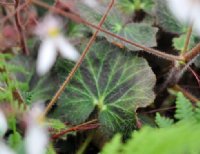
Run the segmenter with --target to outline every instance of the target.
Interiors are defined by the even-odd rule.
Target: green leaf
[[[154,2],[152,1],[154,0],[147,0],[149,1],[145,0],[120,0],[116,1],[117,8],[119,8],[122,12],[130,14],[134,12],[134,11],[143,10],[147,12],[150,12],[152,10]]]
[[[135,11],[135,7],[133,2],[129,0],[118,0],[116,3],[117,7],[123,12],[126,13],[130,14],[128,13],[133,13]]]
[[[127,25],[127,22],[123,15],[118,11],[114,9],[109,13],[102,27],[107,30],[126,39],[130,40],[143,45],[147,47],[153,47],[157,45],[156,38],[156,34],[158,30],[158,29],[154,27],[149,23],[128,23]],[[101,12],[96,12],[86,7],[80,6],[81,11],[81,15],[89,21],[94,24],[98,24],[101,18],[102,14]],[[141,49],[139,49],[129,44],[119,40],[114,37],[101,32],[100,31],[99,35],[105,37],[109,42],[113,43],[117,43],[126,47],[130,50],[136,51]]]
[[[180,35],[178,38],[174,38],[173,41],[173,45],[175,48],[176,49],[180,51],[181,53],[184,49],[185,43],[186,42],[187,34],[182,34],[184,35]],[[190,48],[194,47],[195,43],[194,38],[194,36],[191,36],[190,41],[188,47],[188,49],[192,49]]]
[[[176,104],[176,109],[177,107],[175,117],[179,120],[184,120],[193,119],[194,117],[194,113],[192,103],[187,99],[185,97],[182,93],[179,92],[177,95]]]
[[[158,113],[156,113],[156,117],[155,121],[159,127],[160,128],[164,128],[172,126],[173,122],[173,120],[165,117],[163,117]]]
[[[139,107],[144,107],[152,103],[155,96],[153,90],[156,79],[154,74],[145,59],[136,56],[130,53],[124,53],[124,51],[104,41],[100,41],[92,46],[90,53],[86,57],[80,68],[76,73],[71,82],[66,88],[65,92],[58,103],[58,108],[54,115],[57,117],[61,117],[74,124],[78,124],[85,121],[92,114],[97,116],[102,126],[111,132],[126,130],[134,127],[134,111]],[[66,77],[68,72],[66,69],[71,67],[72,63],[65,61],[57,65],[64,69],[59,70],[62,73],[57,75]],[[64,70],[67,73],[63,73]]]
[[[46,153],[49,154],[56,154],[56,152],[52,144],[51,145],[50,144]]]
[[[27,91],[22,91],[22,94],[25,99],[27,104],[29,105],[38,101],[42,99],[42,100],[46,100],[51,99],[52,96],[55,90],[55,82],[53,82],[53,79],[48,75],[45,76],[40,78],[41,79],[37,78],[36,77],[37,81],[34,79],[36,81],[33,81],[34,87],[33,87]],[[35,74],[32,75],[35,76]]]
[[[116,152],[113,154],[134,154],[132,153],[139,154],[185,154],[183,153],[192,154],[198,154],[200,151],[199,143],[200,144],[199,138],[200,134],[200,126],[199,124],[191,123],[189,120],[185,123],[180,125],[176,125],[172,127],[164,128],[161,129],[145,127],[140,130],[141,131],[134,132],[132,138],[128,140],[128,142],[124,144],[118,145],[120,144],[115,144],[120,142],[120,138],[118,137],[115,138],[103,148],[101,154],[107,154],[108,149],[112,146],[112,151]]]
[[[89,28],[84,26],[85,25],[79,24],[77,24],[71,21],[70,21],[67,26],[67,30],[68,30],[67,36],[71,38],[71,39],[74,38],[74,39],[81,38],[85,36],[85,33],[89,31]]]
[[[183,25],[178,22],[172,14],[169,9],[167,5],[167,0],[157,0],[155,1],[156,3],[156,8],[155,12],[157,23],[160,27],[162,27],[165,31],[174,33],[179,34],[183,32]]]
[[[57,132],[59,132],[61,130],[66,128],[66,125],[58,119],[48,119],[48,124],[49,128],[51,128]]]
[[[195,113],[195,117],[198,122],[200,122],[200,103],[198,101],[197,106],[194,111]]]
[[[105,145],[102,152],[100,153],[105,154],[115,154],[119,153],[121,149],[120,149],[122,144],[121,139],[121,135],[117,134],[118,135],[115,135],[111,141]]]
[[[17,132],[16,132],[12,134],[11,134],[8,139],[8,142],[10,146],[16,150],[20,149],[22,145],[23,142],[22,139],[21,135]]]
[[[135,42],[139,44],[141,44],[147,47],[153,47],[157,45],[156,41],[156,37],[155,37],[157,32],[157,28],[153,28],[150,24],[142,23],[131,23],[129,24],[128,24],[120,31],[118,35],[127,39]],[[107,39],[111,42],[117,42],[124,45],[125,46],[130,50],[141,50],[136,47],[127,43],[125,43],[116,39],[113,37],[107,36]]]

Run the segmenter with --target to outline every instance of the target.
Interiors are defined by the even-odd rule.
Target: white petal
[[[13,151],[3,143],[1,141],[0,144],[0,154],[15,154],[15,152]]]
[[[198,0],[167,0],[167,1],[172,12],[176,17],[178,19],[182,22],[189,23],[191,24],[192,23],[196,20],[196,17],[200,15],[199,12],[200,14],[200,1]]]
[[[0,137],[2,137],[4,135],[8,128],[7,121],[5,116],[3,112],[0,110]]]
[[[98,4],[97,0],[82,0],[83,3],[88,6],[92,8],[97,8],[99,6],[99,2]]]
[[[29,124],[41,123],[41,116],[44,112],[45,108],[44,101],[40,100],[36,102],[35,102],[28,113],[26,117],[28,125]]]
[[[73,61],[77,61],[79,59],[80,55],[79,53],[71,43],[66,39],[62,36],[58,36],[56,39],[56,44],[59,50],[58,50],[62,57],[65,58],[66,58]]]
[[[191,5],[189,5],[188,0],[167,0],[169,7],[174,15],[176,15],[174,16],[182,22],[186,22],[188,21],[190,17]]]
[[[44,154],[46,153],[46,149],[48,145],[49,137],[48,138],[48,133],[47,129],[42,126],[35,124],[34,126],[33,124],[28,126],[28,129],[26,133],[25,140],[25,145],[26,153],[29,154]]]
[[[41,44],[40,48],[39,49],[37,61],[36,66],[36,70],[39,76],[41,76],[47,73],[51,68],[55,62],[56,61],[57,53],[55,43],[53,39],[46,38]]]

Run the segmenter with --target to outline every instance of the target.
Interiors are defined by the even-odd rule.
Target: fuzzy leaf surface
[[[114,9],[109,13],[109,14],[104,23],[102,27],[103,28],[115,34],[125,38],[125,39],[136,42],[136,43],[141,44],[147,47],[154,47],[157,45],[156,38],[156,34],[158,30],[157,28],[153,27],[152,27],[151,23],[137,23],[129,22],[127,23],[128,18],[127,20],[118,10]],[[82,17],[86,19],[92,23],[97,25],[100,20],[103,13],[102,10],[99,10],[95,11],[81,5],[79,8],[80,8],[81,13]],[[104,33],[99,33],[99,35],[104,37],[110,42],[115,44],[119,44],[122,46],[124,46],[130,50],[136,51],[140,49],[133,46],[129,44],[119,40],[111,36]]]
[[[134,125],[134,111],[139,107],[144,107],[153,102],[155,96],[154,95],[153,89],[156,79],[154,74],[145,59],[136,56],[130,53],[127,53],[120,49],[104,41],[101,41],[93,45],[90,52],[86,57],[80,68],[76,73],[71,82],[66,88],[65,92],[58,103],[58,108],[54,115],[61,117],[67,121],[76,124],[84,122],[91,114],[98,118],[102,126],[112,131],[123,130],[129,128]],[[60,63],[60,65],[63,69],[62,71],[60,67],[61,76],[65,77],[69,71],[65,71],[73,64],[67,61]]]

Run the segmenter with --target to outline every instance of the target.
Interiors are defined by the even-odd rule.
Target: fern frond
[[[158,129],[147,127],[142,128],[140,131],[133,132],[133,136],[127,143],[123,144],[119,141],[122,140],[118,136],[113,139],[110,143],[106,144],[101,153],[102,154],[114,153],[115,154],[169,154],[181,154],[185,153],[190,154],[194,154],[200,153],[200,148],[199,146],[200,142],[199,138],[200,134],[200,124],[198,124],[189,122],[187,123],[175,125],[172,127]],[[195,130],[196,131],[191,131],[191,130]]]
[[[177,118],[179,120],[184,120],[193,119],[194,117],[194,113],[192,103],[186,98],[185,97],[182,93],[178,92],[180,93],[177,94],[176,105],[177,110],[176,108],[175,118]]]
[[[169,118],[163,117],[158,113],[156,113],[156,117],[155,121],[159,128],[164,128],[172,126],[174,122],[173,120]]]

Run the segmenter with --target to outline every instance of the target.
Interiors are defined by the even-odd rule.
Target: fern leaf
[[[176,104],[176,109],[177,107],[175,117],[179,120],[185,120],[194,118],[194,113],[192,103],[186,98],[185,97],[182,93],[178,93],[177,95]]]
[[[128,142],[124,144],[120,142],[120,138],[118,136],[113,139],[110,143],[106,144],[101,153],[102,154],[111,154],[109,153],[118,154],[171,154],[181,154],[185,153],[190,154],[196,154],[200,153],[200,149],[199,145],[200,143],[199,139],[200,133],[200,124],[197,124],[193,122],[186,122],[184,123],[180,123],[171,127],[160,129],[158,129],[147,127],[142,128],[140,131],[135,131],[132,138],[128,140]],[[195,130],[196,131],[191,131],[191,130]]]
[[[159,128],[164,128],[172,126],[173,122],[173,120],[169,118],[163,117],[158,113],[156,113],[156,117],[155,121]]]

